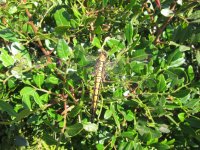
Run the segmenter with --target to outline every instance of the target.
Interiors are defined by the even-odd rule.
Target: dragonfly
[[[91,110],[92,115],[91,120],[93,122],[95,115],[95,114],[97,107],[97,103],[99,95],[100,89],[100,85],[103,80],[105,72],[104,73],[105,69],[105,66],[107,55],[105,51],[101,51],[98,59],[96,65],[95,80],[94,88],[93,92],[92,101],[92,106],[91,108],[92,112]]]
[[[80,84],[80,81],[86,83],[86,90],[89,90],[90,96],[91,108],[91,122],[93,122],[96,118],[97,113],[99,97],[102,96],[102,92],[105,88],[109,89],[105,91],[114,92],[121,86],[124,92],[131,90],[131,85],[135,82],[136,84],[140,77],[135,76],[134,71],[140,71],[140,68],[135,67],[137,63],[141,63],[146,64],[148,61],[149,54],[143,55],[142,58],[134,55],[130,58],[122,53],[114,54],[108,52],[110,51],[101,50],[96,57],[91,58],[90,56],[93,56],[93,52],[89,52],[82,49],[78,49],[74,51],[74,57],[69,60],[64,60],[55,56],[53,58],[52,62],[56,62],[56,69],[59,75],[67,75],[68,79],[75,80],[76,76],[81,76],[82,81],[80,80],[76,83]],[[92,79],[94,82],[92,86],[88,84],[88,80]],[[91,74],[92,70],[96,70],[94,74]],[[107,86],[102,89],[102,88],[105,84]],[[90,90],[91,86],[92,90]],[[89,89],[88,86],[89,85]]]
[[[127,75],[126,67],[125,67],[126,65],[129,66],[129,63],[117,61],[113,63],[112,61],[111,65],[112,63],[112,67],[109,67],[110,69],[110,71],[108,71],[108,67],[109,59],[108,61],[110,55],[106,53],[108,52],[105,51],[103,50],[99,52],[98,58],[95,65],[93,65],[95,69],[94,80],[94,84],[93,88],[91,102],[92,100],[91,109],[91,122],[95,122],[94,121],[96,115],[96,111],[98,106],[98,101],[101,91],[101,89],[100,91],[103,82],[105,82],[106,74],[108,72],[109,72],[113,75],[110,76],[114,76],[115,80],[113,83],[119,83],[120,78],[122,80],[123,87],[126,87],[126,89],[130,89],[129,83],[127,82],[126,84],[126,81],[132,80],[130,79],[126,79],[132,76],[133,78],[133,75],[131,75],[131,70],[129,75]],[[110,79],[108,82],[112,83],[112,77],[110,77]],[[118,55],[119,59],[123,60],[120,55]],[[120,74],[119,71],[122,71]],[[135,79],[137,78],[136,76]],[[130,91],[125,91],[128,92]]]

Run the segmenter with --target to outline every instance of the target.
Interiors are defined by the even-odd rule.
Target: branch
[[[61,130],[60,137],[59,138],[56,146],[56,150],[58,150],[59,145],[63,135],[64,135],[64,132],[66,128],[66,126],[67,120],[66,122],[68,110],[67,103],[67,101],[66,100],[68,96],[67,96],[63,94],[62,93],[62,97],[64,101],[64,111],[62,113],[64,119],[63,124],[63,128]]]
[[[47,62],[51,62],[51,58],[50,55],[52,52],[51,50],[51,52],[46,50],[43,46],[43,45],[40,39],[38,39],[37,42],[39,47],[43,53],[47,58]],[[28,24],[31,26],[35,34],[37,34],[38,30],[34,23],[33,23],[32,19],[32,15],[27,8],[26,10],[25,8],[26,14],[28,16],[29,20]],[[25,5],[27,1],[25,0],[23,0],[23,1]]]
[[[160,37],[166,27],[172,19],[174,16],[174,15],[167,18],[167,19],[162,26],[158,29],[155,40],[154,41],[155,44],[160,43]],[[176,6],[176,1],[174,1],[171,6],[171,10],[174,11]]]

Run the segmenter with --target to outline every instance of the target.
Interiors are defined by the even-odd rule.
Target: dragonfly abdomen
[[[101,83],[103,78],[104,72],[103,74],[105,65],[106,58],[106,54],[102,52],[99,57],[96,67],[95,81],[93,94],[92,101],[92,116],[91,120],[93,121],[96,111],[97,107],[97,103],[99,95]]]

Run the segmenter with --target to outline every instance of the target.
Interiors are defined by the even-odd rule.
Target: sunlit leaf
[[[68,58],[72,53],[71,49],[68,45],[64,39],[60,39],[58,42],[58,44],[56,50],[59,58],[64,59],[62,60],[67,60]]]
[[[59,79],[55,76],[51,75],[46,79],[46,82],[53,84],[58,84]]]
[[[185,119],[185,113],[179,113],[178,116],[179,119],[182,123]]]
[[[132,121],[134,118],[135,117],[132,111],[128,110],[128,112],[125,117],[126,120],[128,121]]]
[[[36,85],[40,88],[41,88],[41,86],[44,82],[44,74],[36,74],[38,75],[34,75],[33,78],[34,81]]]
[[[159,130],[163,133],[169,133],[171,131],[167,128],[169,127],[165,124],[161,124],[163,125],[160,125]]]
[[[163,9],[161,10],[161,14],[166,17],[174,16],[172,15],[174,14],[173,11],[168,8]]]
[[[98,129],[98,125],[94,123],[86,122],[88,123],[84,123],[83,126],[84,129],[89,132],[96,132]]]
[[[32,67],[32,63],[30,55],[28,51],[25,46],[24,47],[21,43],[17,42],[13,42],[10,47],[10,49],[11,53],[15,56],[14,57],[13,56],[14,60],[19,62],[24,66]]]
[[[194,78],[194,71],[192,66],[190,65],[188,68],[188,75],[190,80],[192,81]]]
[[[109,119],[112,115],[112,111],[108,109],[107,109],[104,115],[105,120],[106,119]]]
[[[102,144],[97,144],[96,146],[97,150],[104,150],[104,145]]]
[[[101,48],[101,44],[98,38],[96,37],[95,36],[92,42],[92,45],[98,47],[96,48]]]
[[[15,61],[14,60],[8,53],[6,50],[2,49],[0,49],[0,60],[1,60],[3,65],[6,67],[13,65]]]
[[[57,26],[70,26],[69,17],[69,15],[67,11],[63,8],[62,8],[58,10],[54,13],[54,18],[56,22]]]
[[[20,92],[21,97],[22,95],[22,100],[31,111],[31,104],[32,106],[30,98],[32,96],[35,102],[41,107],[43,106],[43,104],[39,97],[38,93],[31,87],[24,87]]]

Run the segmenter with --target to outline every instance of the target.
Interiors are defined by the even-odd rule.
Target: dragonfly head
[[[107,55],[108,54],[104,51],[101,51],[99,56],[99,60],[102,61],[106,61]]]

